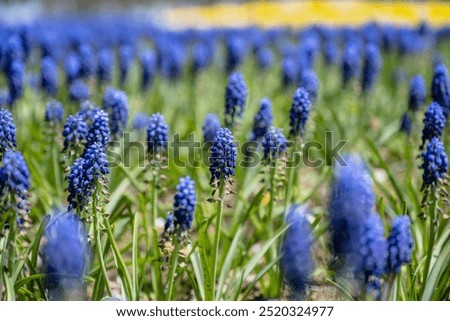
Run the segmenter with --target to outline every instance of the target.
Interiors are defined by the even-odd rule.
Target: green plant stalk
[[[432,200],[431,201],[431,205],[429,209],[428,215],[430,220],[428,242],[429,240],[428,246],[423,277],[421,296],[422,296],[425,289],[428,278],[432,258],[433,254],[434,245],[436,237],[435,236],[435,221],[437,210],[437,202],[438,200],[435,194],[434,189],[431,193]]]
[[[132,259],[133,281],[133,287],[135,295],[135,299],[139,301],[140,291],[139,277],[138,262],[139,254],[138,250],[139,240],[138,242],[139,224],[139,217],[137,213],[134,217],[133,224],[133,229],[132,252]],[[131,216],[131,211],[130,214]]]
[[[293,152],[293,161],[294,161],[291,167],[289,167],[288,178],[288,184],[286,189],[285,198],[285,211],[286,211],[291,201],[292,195],[292,191],[294,180],[296,169],[297,160],[298,154],[298,147],[301,143],[300,139],[296,138],[294,143]]]
[[[269,178],[270,182],[270,197],[268,213],[267,219],[268,235],[267,239],[271,239],[274,235],[274,221],[273,214],[275,202],[276,192],[275,181],[276,165],[277,165],[275,160],[274,166],[270,170]],[[270,277],[269,288],[269,296],[274,297],[277,295],[279,282],[279,274],[276,267],[269,273]],[[275,260],[277,256],[277,252],[278,242],[274,242],[276,243],[270,247],[270,251],[268,253],[267,264]]]
[[[99,214],[97,210],[97,195],[98,187],[96,187],[94,192],[92,206],[94,235],[96,251],[100,266],[99,272],[104,280],[105,287],[107,292],[109,296],[112,296],[112,293],[107,274],[107,270],[103,255],[103,251],[102,246],[100,229]]]
[[[206,300],[210,301],[214,300],[216,288],[216,281],[218,266],[218,260],[219,244],[221,232],[221,227],[223,212],[224,197],[225,187],[225,180],[221,176],[219,184],[219,201],[217,204],[217,212],[215,230],[214,243],[212,257],[212,263],[213,261],[212,269],[213,267],[212,276],[212,285],[213,289],[212,293],[212,297],[206,297]]]
[[[58,144],[55,143],[57,142],[53,142],[51,147],[52,151],[52,158],[53,172],[55,181],[56,193],[56,194],[60,200],[62,193],[65,190],[62,188],[61,179],[61,172],[59,158]]]
[[[166,298],[165,296],[166,301],[170,301],[172,297],[173,287],[176,277],[177,277],[176,272],[178,264],[180,242],[177,235],[176,235],[172,238],[174,243],[174,249],[171,256],[170,263],[170,267],[168,275],[167,283],[166,288],[167,288],[166,293]]]
[[[160,172],[160,167],[156,167],[153,177],[152,182],[152,187],[151,210],[151,216],[150,220],[151,224],[153,241],[153,256],[155,262],[159,263],[160,256],[159,247],[157,242],[158,238],[156,226],[156,219],[158,215],[158,211],[157,207],[158,203],[158,188]],[[160,269],[158,264],[152,264],[151,267],[152,281],[153,289],[157,299],[162,300],[164,296],[161,275]]]

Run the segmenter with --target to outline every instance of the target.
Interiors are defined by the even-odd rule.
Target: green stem
[[[56,190],[56,194],[60,199],[61,193],[62,193],[64,189],[62,188],[61,179],[61,172],[59,160],[59,154],[58,145],[54,141],[51,147],[52,149],[52,159],[53,171],[55,183]]]
[[[174,245],[174,249],[171,256],[169,273],[168,273],[166,297],[165,296],[166,301],[170,301],[172,297],[173,288],[173,284],[175,283],[176,274],[176,270],[178,265],[179,249],[180,243],[176,234],[173,238],[175,244]]]
[[[132,254],[132,258],[133,280],[133,287],[135,295],[135,299],[139,301],[140,291],[139,281],[138,262],[139,253],[138,250],[138,243],[139,223],[138,217],[137,213],[134,217],[133,232]]]
[[[275,178],[276,166],[276,160],[272,168],[271,167],[269,176],[270,184],[269,186],[270,190],[270,197],[268,213],[266,224],[268,233],[267,239],[272,239],[274,232],[274,223],[273,214],[275,202],[276,194]],[[278,274],[276,267],[269,273],[270,277],[269,288],[269,297],[275,297],[278,287],[279,283],[279,279]],[[277,242],[271,246],[267,256],[266,255],[267,263],[268,264],[277,258]]]
[[[288,178],[288,184],[286,189],[285,198],[285,211],[286,211],[291,201],[293,184],[295,175],[297,162],[298,158],[298,153],[299,149],[298,148],[301,144],[301,143],[300,139],[296,138],[294,142],[293,153],[293,164],[289,167]]]
[[[218,264],[218,260],[219,244],[221,233],[221,225],[223,213],[223,209],[225,185],[225,180],[221,177],[219,184],[219,201],[217,207],[217,212],[215,230],[214,244],[212,256],[213,267],[212,278],[212,288],[213,286],[212,296],[214,297],[206,298],[206,300],[212,301],[216,295],[215,290],[216,292],[216,281]]]
[[[428,278],[431,262],[433,254],[433,250],[435,241],[435,221],[437,209],[437,198],[434,189],[431,193],[432,200],[428,215],[430,220],[429,231],[429,235],[428,240],[429,240],[426,259],[424,273],[423,277],[422,294],[425,289]]]
[[[150,219],[152,231],[153,243],[153,255],[154,261],[158,264],[152,264],[151,267],[152,283],[153,289],[157,299],[161,300],[164,296],[160,269],[159,265],[160,255],[159,249],[158,236],[156,226],[156,219],[158,216],[158,207],[157,209],[158,201],[158,188],[160,172],[160,168],[156,167],[153,174],[152,185],[151,213],[151,217]]]
[[[112,292],[110,287],[106,266],[104,259],[102,245],[100,230],[99,214],[97,211],[97,189],[96,187],[93,197],[93,203],[92,207],[93,211],[93,226],[94,230],[95,246],[100,265],[100,271],[102,278],[103,276],[105,286],[108,294],[108,296],[112,296]]]

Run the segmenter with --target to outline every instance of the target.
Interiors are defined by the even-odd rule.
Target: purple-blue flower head
[[[409,136],[411,134],[412,130],[412,123],[411,118],[408,112],[405,112],[402,117],[400,125],[400,131],[404,133]]]
[[[13,149],[17,146],[16,137],[16,127],[14,123],[12,115],[7,109],[1,108],[0,111],[0,162],[3,155],[8,149]]]
[[[89,88],[83,81],[79,80],[76,80],[70,85],[69,90],[69,99],[72,101],[78,102],[82,102],[88,100],[90,96],[90,92]]]
[[[286,147],[286,139],[281,128],[276,128],[272,126],[268,130],[264,136],[262,140],[262,144],[264,155],[264,161],[269,162],[275,160],[284,154]]]
[[[237,154],[237,150],[236,146],[234,142],[234,138],[231,132],[228,128],[221,128],[217,133],[216,137],[210,150],[210,158],[209,156],[210,167],[209,168],[211,176],[211,184],[218,182],[221,179],[227,180],[231,176],[235,175],[236,160]]]
[[[81,300],[85,299],[85,294],[83,278],[89,265],[90,249],[84,224],[79,220],[78,216],[72,213],[59,213],[55,211],[50,217],[49,221],[45,228],[40,251],[40,256],[42,260],[43,271],[46,277],[45,282],[45,286],[48,292],[49,300]]]
[[[246,102],[247,96],[247,86],[243,77],[239,72],[234,72],[229,77],[225,92],[225,126],[232,129],[235,123],[236,117],[241,118],[243,114]]]
[[[208,142],[212,142],[215,140],[217,133],[221,128],[220,120],[216,114],[211,113],[206,115],[202,128],[203,134],[203,139],[205,143]]]
[[[127,95],[122,91],[112,88],[108,88],[105,92],[103,97],[102,104],[103,109],[108,113],[110,119],[109,124],[112,136],[117,138],[117,136],[122,135],[126,127],[129,112]]]
[[[200,42],[195,45],[192,50],[193,68],[194,73],[196,74],[207,68],[210,64],[212,60],[212,52],[213,54],[211,47],[208,43],[204,42]]]
[[[411,111],[416,111],[420,110],[423,105],[425,104],[426,98],[426,87],[424,78],[420,75],[415,75],[411,80],[409,90],[409,97],[408,106]]]
[[[227,73],[231,72],[237,68],[244,60],[247,53],[247,45],[245,40],[240,37],[236,36],[231,36],[227,39],[226,46],[227,53],[226,60],[226,69]]]
[[[422,133],[422,144],[421,148],[423,148],[426,142],[429,141],[434,137],[441,138],[443,131],[445,127],[446,121],[442,108],[437,102],[432,102],[426,110],[424,120],[423,119],[424,127]]]
[[[413,246],[413,241],[411,229],[411,220],[407,215],[395,217],[392,223],[392,227],[388,239],[388,249],[389,254],[388,259],[388,270],[393,273],[399,273],[402,265],[410,263],[411,259],[411,255]]]
[[[446,173],[448,170],[448,158],[443,144],[438,137],[434,137],[426,144],[426,149],[421,155],[423,163],[422,163],[421,167],[424,171],[422,176],[423,180],[423,186],[426,187],[431,186],[435,186],[438,182],[440,180],[444,178]]]
[[[360,58],[358,46],[355,42],[350,42],[345,45],[342,60],[342,77],[343,85],[345,86],[353,79],[358,75],[360,67]]]
[[[295,92],[293,96],[293,102],[290,111],[290,135],[296,137],[300,136],[300,138],[304,134],[311,107],[311,103],[308,92],[303,88],[298,88]]]
[[[272,125],[273,121],[272,106],[272,102],[267,98],[263,98],[260,102],[260,107],[259,111],[255,114],[250,141],[260,141],[268,131]]]
[[[150,117],[145,113],[141,112],[137,112],[134,117],[132,124],[132,129],[135,130],[139,131],[142,130],[147,129],[148,125],[149,125]]]
[[[366,46],[366,50],[364,63],[362,77],[362,89],[364,93],[371,91],[374,86],[380,72],[381,68],[382,60],[380,52],[378,46],[374,44],[369,44]]]
[[[269,47],[263,47],[259,49],[258,49],[256,53],[256,58],[258,65],[261,70],[268,70],[274,63],[275,59],[274,55],[272,51]]]
[[[339,47],[335,41],[329,40],[323,44],[323,54],[325,62],[328,65],[335,65],[338,63],[339,57]]]
[[[97,68],[97,77],[99,82],[102,83],[106,83],[111,81],[112,77],[112,73],[113,63],[114,61],[113,54],[110,48],[104,48],[99,51],[98,55]]]
[[[76,53],[72,52],[70,52],[66,57],[64,63],[64,68],[66,76],[66,80],[68,84],[70,84],[80,77],[80,71],[81,65],[79,57]]]
[[[96,67],[95,62],[95,55],[93,50],[91,46],[87,44],[81,44],[78,49],[78,53],[80,64],[79,74],[81,78],[88,78],[94,75]]]
[[[194,181],[188,176],[180,178],[179,183],[177,186],[177,191],[174,197],[174,213],[173,211],[174,219],[175,228],[179,228],[183,231],[190,229],[194,216],[195,208],[197,200],[196,196],[195,185]]]
[[[102,110],[98,110],[95,114],[93,122],[89,129],[87,137],[87,147],[88,147],[97,143],[104,147],[107,145],[110,140],[110,134],[109,121],[108,114]]]
[[[157,67],[155,54],[150,50],[146,50],[140,55],[141,77],[141,87],[144,91],[149,89],[151,85],[156,72],[156,67]]]
[[[84,144],[87,138],[88,132],[88,127],[86,123],[80,115],[71,115],[67,118],[62,134],[64,138],[64,146],[63,151],[71,150],[76,149],[80,149]]]
[[[45,121],[50,124],[54,125],[59,124],[61,124],[64,118],[64,109],[61,103],[57,101],[52,101],[54,102],[48,102],[46,106],[45,117]]]
[[[298,79],[298,76],[299,72],[298,67],[295,61],[292,57],[288,56],[284,57],[281,63],[282,79],[283,86],[286,88],[296,83]]]
[[[316,74],[314,70],[310,69],[305,69],[307,70],[302,71],[300,77],[300,82],[299,87],[303,88],[308,92],[310,100],[312,104],[315,104],[317,101],[319,86],[319,82]]]
[[[40,81],[41,87],[46,93],[52,97],[56,95],[58,87],[58,73],[57,66],[53,58],[49,57],[44,57],[41,62],[41,68]]]
[[[124,85],[128,77],[129,72],[134,58],[134,49],[129,45],[124,45],[120,46],[119,53],[119,61],[120,71],[119,75],[120,85]]]
[[[431,96],[433,100],[441,105],[445,117],[448,118],[450,111],[450,80],[449,80],[446,66],[444,64],[440,64],[435,68],[431,86]]]
[[[150,116],[149,123],[147,129],[147,142],[148,148],[147,153],[151,155],[158,154],[167,150],[168,142],[168,127],[166,123],[163,115],[157,113]]]
[[[286,218],[286,223],[289,227],[284,237],[281,248],[281,265],[284,280],[293,292],[293,299],[303,299],[310,282],[314,266],[311,254],[311,250],[313,238],[310,224],[308,221],[308,210],[306,206],[297,204],[291,206],[288,210]]]
[[[24,63],[20,60],[13,60],[8,70],[8,77],[9,99],[9,105],[13,105],[16,100],[23,96],[23,91],[25,67]]]

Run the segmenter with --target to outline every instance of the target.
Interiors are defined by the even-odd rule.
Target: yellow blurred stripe
[[[163,10],[161,20],[167,22],[167,27],[177,29],[191,27],[205,28],[212,27],[236,27],[254,25],[263,27],[280,26],[298,27],[318,23],[332,25],[358,25],[370,21],[376,21],[382,23],[404,24],[415,25],[425,20],[435,27],[450,23],[450,4],[442,2],[425,2],[419,3],[402,1],[393,3],[372,1],[325,1],[312,0],[308,1],[292,1],[270,2],[258,1],[241,4],[224,3],[208,6],[175,7]]]

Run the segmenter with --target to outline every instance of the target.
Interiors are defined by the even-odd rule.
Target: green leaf
[[[199,250],[200,254],[200,259],[203,270],[204,275],[203,279],[205,284],[204,289],[205,287],[205,300],[213,300],[213,293],[212,278],[208,261],[209,261],[207,256],[206,249],[205,245],[206,245],[205,237],[208,226],[208,220],[206,219],[201,222],[200,229],[198,233]]]

